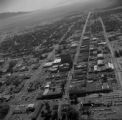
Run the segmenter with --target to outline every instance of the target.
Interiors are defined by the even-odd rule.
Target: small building
[[[53,62],[48,62],[44,64],[43,67],[46,68],[51,67],[53,64]]]
[[[104,61],[102,60],[98,60],[97,63],[98,66],[100,66],[104,65]]]
[[[51,67],[51,69],[50,67],[48,71],[54,73],[56,73],[58,71],[58,67]]]
[[[78,45],[78,43],[76,42],[72,42],[71,45],[72,49],[73,47],[77,47]]]
[[[45,89],[43,93],[43,95],[47,95],[49,91],[49,89]]]
[[[88,36],[84,36],[83,40],[88,40],[90,38]]]
[[[61,58],[56,58],[53,62],[53,64],[59,64],[61,62]]]
[[[114,65],[112,63],[108,63],[108,67],[112,69],[114,69]]]
[[[26,66],[22,66],[24,67],[20,68],[20,71],[28,71],[28,68]]]
[[[103,91],[105,89],[109,89],[110,88],[108,84],[109,83],[103,83],[102,87]]]
[[[51,83],[52,82],[47,82],[44,88],[49,88]]]
[[[31,111],[32,113],[35,109],[35,104],[28,104],[26,110],[27,111]]]
[[[98,54],[97,57],[99,58],[103,58],[103,54]]]
[[[94,67],[94,71],[97,71],[98,70],[98,66],[96,64]]]
[[[94,41],[98,39],[99,38],[93,37],[92,40]]]
[[[98,45],[104,45],[108,43],[105,42],[102,42],[98,43]]]

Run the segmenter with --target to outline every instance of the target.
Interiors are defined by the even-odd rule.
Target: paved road
[[[78,57],[80,52],[80,48],[83,40],[86,29],[88,23],[89,17],[90,19],[91,12],[89,12],[84,26],[83,29],[79,43],[79,45],[77,49],[76,56],[75,54],[74,64],[77,64]]]
[[[77,62],[78,57],[80,52],[80,49],[84,36],[88,22],[89,18],[90,18],[91,12],[89,12],[84,26],[83,29],[79,43],[79,45],[77,49],[73,64],[73,69],[72,67],[71,72],[70,70],[68,74],[67,81],[65,91],[65,93],[62,99],[59,103],[58,114],[60,115],[58,115],[60,119],[61,117],[61,112],[60,114],[61,110],[61,106],[63,103],[67,104],[65,103],[69,103],[69,93],[70,85],[72,78],[72,76],[74,72],[74,66]]]
[[[79,44],[77,48],[76,54],[73,62],[73,67],[69,73],[67,81],[66,89],[65,92],[66,96],[64,97],[68,96],[69,98],[69,93],[70,85],[72,78],[72,76],[74,72],[74,65],[77,64],[78,57],[80,52],[80,47],[81,47],[84,36],[88,22],[89,18],[90,18],[91,12],[89,12],[84,26],[83,29],[79,43]]]
[[[117,79],[121,86],[121,90],[122,88],[122,78],[121,71],[119,71],[119,66],[117,60],[114,56],[114,51],[108,38],[105,26],[101,17],[99,19],[102,25],[104,36],[108,46],[110,50],[111,54],[112,61],[115,69],[115,72]]]

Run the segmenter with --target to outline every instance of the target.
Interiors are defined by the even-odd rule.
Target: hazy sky
[[[91,1],[89,0],[0,0],[0,12],[13,11],[28,11],[40,9],[47,9],[57,7],[61,5],[71,4],[72,3],[80,1],[86,2],[87,1]]]

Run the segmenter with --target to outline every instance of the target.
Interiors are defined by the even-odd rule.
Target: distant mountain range
[[[85,3],[83,4],[80,2],[79,2],[72,4],[64,6],[61,6],[50,10],[44,11],[42,11],[40,10],[27,13],[26,12],[8,13],[0,13],[0,31],[17,32],[22,31],[26,29],[28,29],[32,30],[34,27],[50,23],[65,17],[66,16],[72,14],[78,13],[82,13],[83,11],[98,10],[104,10],[114,8],[120,6],[122,6],[122,0],[89,0],[89,3]],[[95,2],[90,2],[93,1]]]
[[[110,6],[107,8],[106,9],[112,8],[119,7],[121,6],[122,8],[122,0],[108,0],[111,1],[109,2],[114,1],[114,4]]]
[[[0,19],[4,19],[15,16],[23,14],[26,14],[28,12],[7,12],[3,13],[0,13]]]
[[[6,18],[13,17],[13,16],[18,16],[18,15],[26,14],[30,12],[5,12],[5,13],[0,13],[0,19],[6,19]],[[108,2],[109,1],[110,3],[112,3],[112,4],[110,4],[110,6],[107,7],[105,6],[105,9],[108,9],[108,8],[113,8],[113,7],[122,6],[122,0],[103,0],[104,1]],[[59,8],[61,8],[60,6]],[[115,3],[113,4],[113,3]],[[62,7],[63,8],[63,6]],[[102,1],[102,0],[101,0]],[[68,7],[68,6],[67,7]],[[100,7],[100,6],[99,6]]]

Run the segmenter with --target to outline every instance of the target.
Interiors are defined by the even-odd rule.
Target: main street
[[[61,117],[61,107],[64,102],[65,104],[69,102],[69,91],[72,78],[72,76],[74,72],[74,65],[77,64],[77,60],[80,52],[80,48],[82,44],[82,40],[83,40],[86,29],[88,23],[89,17],[90,19],[91,12],[89,12],[87,17],[86,20],[85,25],[84,25],[82,33],[80,39],[76,52],[75,57],[73,62],[73,66],[71,70],[72,71],[69,71],[67,79],[67,81],[65,89],[65,93],[62,98],[63,99],[59,102],[58,115],[60,119]]]
[[[114,66],[117,80],[120,84],[122,90],[122,80],[121,71],[119,70],[119,66],[117,60],[114,55],[114,51],[108,38],[105,26],[103,22],[102,18],[99,18],[100,21],[102,25],[103,31],[104,36],[107,44],[110,50],[111,54],[112,61]]]

